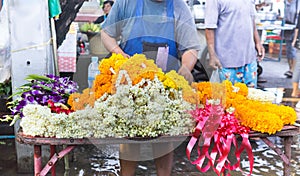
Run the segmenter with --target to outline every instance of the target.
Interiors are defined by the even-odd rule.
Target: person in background
[[[109,15],[102,26],[103,28],[101,31],[102,41],[107,50],[112,53],[122,54],[125,57],[130,57],[137,53],[139,54],[144,53],[146,57],[155,60],[155,63],[165,72],[172,70],[178,71],[185,79],[191,83],[193,79],[191,72],[197,60],[198,52],[201,48],[194,19],[187,4],[183,1],[179,0],[124,0],[115,2],[111,10]],[[135,170],[138,159],[130,160],[123,157],[126,154],[132,157],[138,157],[139,153],[139,148],[134,145],[120,145],[120,154],[121,176],[131,176],[135,175]],[[167,176],[171,175],[173,160],[173,150],[168,150],[168,152],[154,158],[158,176]],[[153,150],[159,152],[165,148],[170,147],[169,143],[157,147],[153,144]],[[163,53],[163,57],[158,57],[158,50]],[[121,38],[120,45],[116,42],[118,38]]]
[[[298,54],[299,54],[299,50],[296,52],[298,53],[296,57],[296,61],[292,78],[292,90],[291,97],[300,97],[299,89],[300,73],[300,58]],[[300,25],[300,18],[298,18],[297,23],[295,30],[295,31],[292,43],[291,45],[294,47],[298,38]]]
[[[99,24],[104,22],[108,15],[114,3],[114,1],[110,0],[108,0],[104,2],[103,5],[102,10],[103,8],[104,15],[101,16],[97,18],[94,22],[94,23]]]
[[[286,53],[289,69],[288,71],[283,74],[288,78],[292,78],[294,69],[296,62],[296,49],[292,46],[292,42],[294,37],[294,30],[285,30],[284,33],[284,37],[286,44]],[[285,0],[285,14],[284,16],[285,24],[291,24],[295,25],[297,21],[299,9],[299,4],[298,0]]]
[[[242,82],[251,87],[257,87],[257,58],[259,62],[264,58],[265,52],[264,48],[261,43],[260,38],[255,25],[255,5],[253,1],[230,0],[231,1],[223,0],[210,0],[206,2],[205,23],[206,30],[205,31],[209,55],[209,65],[219,72],[220,80],[230,80],[233,84],[236,82]]]

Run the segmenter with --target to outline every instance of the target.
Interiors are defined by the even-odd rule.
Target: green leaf
[[[52,82],[53,80],[52,79],[42,75],[30,74],[32,75],[28,75],[25,79],[29,81],[33,80],[42,81],[47,81],[45,82],[49,81]]]
[[[10,126],[14,125],[16,121],[20,119],[20,116],[19,115],[15,115],[11,123],[10,122]]]
[[[6,118],[0,118],[0,122],[7,122],[13,120],[11,116],[10,115],[4,115],[6,116],[2,116]]]

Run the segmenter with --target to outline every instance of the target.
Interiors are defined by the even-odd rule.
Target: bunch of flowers
[[[256,100],[262,102],[268,102],[272,103],[275,99],[276,98],[275,94],[271,92],[265,91],[258,89],[253,88],[249,88],[248,91],[249,91],[247,97],[247,99],[252,100]]]
[[[201,102],[205,104],[207,100],[212,99],[220,96],[226,108],[235,107],[236,118],[240,121],[242,125],[249,127],[253,130],[260,132],[265,133],[273,134],[281,130],[284,125],[290,124],[294,124],[297,118],[296,112],[293,108],[286,106],[282,105],[278,105],[270,103],[274,98],[273,96],[264,91],[256,90],[249,88],[247,88],[245,84],[241,83],[237,83],[233,85],[227,80],[222,83],[215,83],[207,82],[195,83],[192,85],[198,92],[199,97]],[[219,93],[222,95],[215,95]]]
[[[60,114],[58,113],[63,113],[68,114],[72,112],[72,110],[64,104],[60,103],[54,103],[52,100],[48,100],[48,107],[52,110],[50,111],[56,113]]]
[[[9,103],[12,114],[14,118],[13,123],[19,118],[24,116],[23,113],[23,109],[26,105],[31,104],[37,104],[45,106],[49,105],[48,104],[49,99],[54,103],[66,104],[70,94],[75,93],[78,89],[78,84],[66,78],[62,78],[57,76],[51,75],[47,75],[43,76],[39,75],[29,75],[26,79],[28,82],[17,89],[18,92],[11,96],[16,96],[15,100]]]
[[[116,85],[122,84],[126,84],[135,85],[145,79],[153,80],[156,76],[163,84],[165,89],[174,89],[182,91],[184,99],[190,103],[194,104],[199,103],[197,94],[183,77],[174,71],[174,70],[164,74],[161,69],[156,66],[153,60],[147,59],[144,55],[140,54],[136,54],[129,59],[125,58],[120,54],[114,54],[109,58],[103,59],[100,63],[99,68],[100,74],[96,76],[94,83],[92,88],[88,88],[84,90],[82,94],[76,93],[72,94],[67,102],[71,106],[72,110],[81,110],[88,106],[93,107],[95,101],[105,94],[116,94]],[[126,73],[124,77],[118,77],[125,69]],[[130,79],[125,79],[126,75]]]
[[[263,103],[259,101],[249,100],[245,100],[242,102],[237,101],[233,104],[236,109],[237,117],[241,122],[244,125],[251,128],[253,130],[258,131],[264,133],[273,134],[282,129],[284,125],[294,124],[297,118],[297,115],[294,109],[290,107],[282,105],[278,105],[270,103]]]
[[[49,108],[43,106],[43,108],[39,105],[24,107],[24,114],[27,118],[23,118],[20,124],[25,134],[27,135],[63,138],[72,137],[78,138],[87,137],[156,137],[162,134],[172,135],[187,134],[192,132],[195,122],[191,116],[186,111],[192,108],[191,104],[185,102],[182,98],[181,92],[174,89],[165,89],[161,81],[156,77],[152,80],[144,79],[134,86],[121,84],[117,88],[116,93],[112,95],[106,94],[96,100],[93,108],[88,106],[82,110],[78,110],[69,114],[59,114],[51,112]]]
[[[156,76],[152,81],[148,79],[144,79],[137,84],[132,86],[128,85],[119,85],[117,88],[116,94],[102,97],[96,101],[94,107],[103,118],[104,124],[115,127],[112,131],[112,133],[122,137],[133,137],[137,136],[146,137],[155,137],[161,134],[177,135],[189,133],[193,128],[194,124],[190,115],[186,113],[186,110],[191,109],[191,105],[183,100],[182,97],[181,92],[174,89],[166,90],[161,82]]]

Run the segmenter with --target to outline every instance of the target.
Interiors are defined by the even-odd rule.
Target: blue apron
[[[137,0],[136,9],[135,20],[128,38],[123,48],[123,51],[131,56],[135,54],[140,54],[145,52],[144,47],[145,43],[159,44],[163,44],[169,47],[169,52],[166,72],[173,70],[179,70],[179,63],[176,44],[175,39],[175,27],[173,0],[166,0],[166,4],[167,8],[166,9],[167,13],[165,18],[160,16],[161,20],[148,20],[143,17],[143,4],[144,4],[143,0]],[[157,58],[150,58],[155,60]]]

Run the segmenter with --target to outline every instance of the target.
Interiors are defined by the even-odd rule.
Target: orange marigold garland
[[[84,89],[82,94],[78,93],[75,93],[71,94],[68,100],[68,104],[71,106],[71,110],[80,110],[84,109],[88,105],[92,107],[94,106],[95,98],[94,90],[89,88],[85,88],[87,89]]]
[[[226,79],[225,83],[226,95],[225,108],[235,107],[237,115],[236,116],[240,121],[244,125],[251,128],[253,130],[265,133],[273,134],[281,130],[284,125],[290,124],[294,124],[297,118],[296,111],[292,108],[287,106],[268,103],[252,100],[247,99],[248,89],[246,85],[242,83],[237,83],[233,85],[228,81]],[[212,85],[218,83],[202,82],[200,83],[193,83],[192,85],[198,92],[198,94],[202,103],[206,103],[206,100],[213,99],[213,91],[217,90]]]
[[[117,74],[120,69],[122,65],[128,61],[129,60],[120,54],[116,54],[114,52],[110,58],[106,58],[102,60],[101,61],[99,65],[100,75],[97,75],[94,82],[95,96],[96,99],[100,98],[105,93],[112,94],[114,89],[114,86],[113,81],[117,75]]]
[[[273,134],[282,129],[284,124],[283,123],[279,116],[271,112],[267,112],[264,110],[266,105],[265,103],[262,107],[262,105],[259,101],[246,100],[242,103],[237,103],[234,105],[236,109],[236,116],[238,120],[240,120],[241,124],[251,128],[252,130],[257,131],[264,133],[266,133]]]

